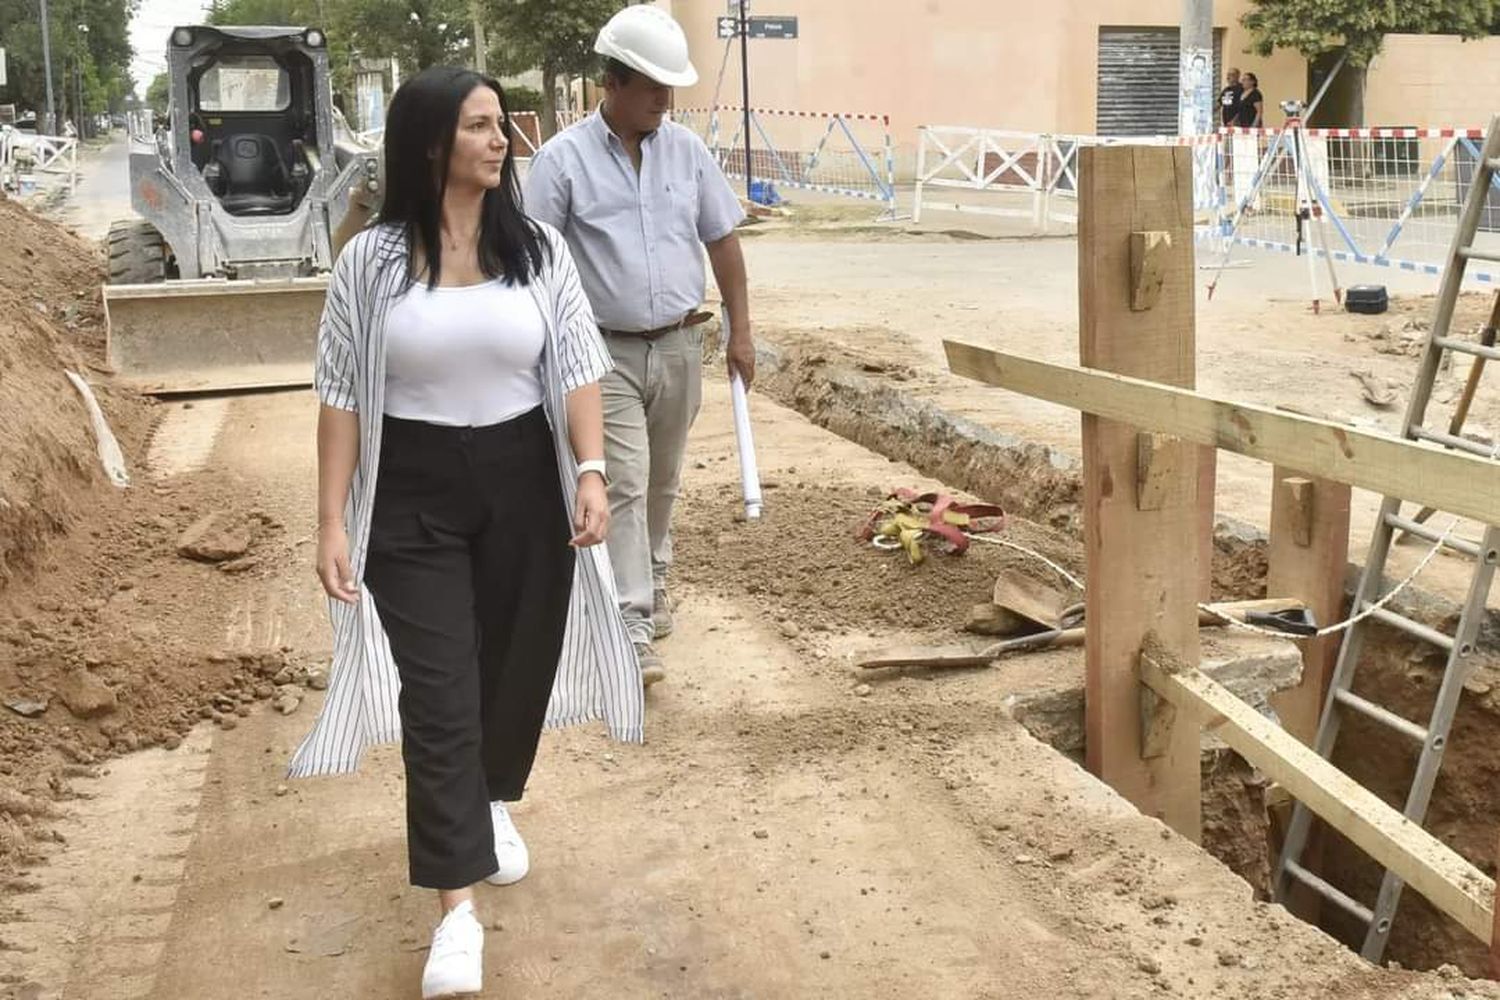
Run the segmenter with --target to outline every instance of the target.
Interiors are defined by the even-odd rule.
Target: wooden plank
[[[1330,480],[1311,478],[1278,465],[1274,470],[1267,581],[1269,592],[1297,596],[1303,600],[1321,627],[1341,619],[1344,609],[1346,572],[1349,550],[1351,487]],[[1298,686],[1272,695],[1271,702],[1287,732],[1311,747],[1313,743],[1335,665],[1342,636],[1330,636],[1300,641],[1304,671]],[[1311,923],[1318,923],[1324,897],[1293,879],[1286,905],[1291,912]],[[1304,868],[1321,875],[1325,827],[1315,824],[1299,860]],[[1291,803],[1280,809],[1268,804],[1273,845],[1278,854],[1292,814]]]
[[[1283,504],[1286,508],[1291,538],[1296,546],[1305,547],[1311,546],[1314,514],[1314,482],[1304,477],[1288,476],[1278,476],[1274,481],[1274,488],[1282,493]]]
[[[1345,580],[1349,550],[1351,487],[1325,479],[1315,479],[1279,466],[1274,471],[1267,581],[1267,592],[1301,599],[1321,627],[1339,621],[1344,614]],[[1296,688],[1279,694],[1272,702],[1287,731],[1305,743],[1312,745],[1338,653],[1341,636],[1329,636],[1301,642],[1304,665],[1302,682]]]
[[[1175,704],[1183,716],[1199,719],[1204,730],[1217,736],[1382,865],[1398,874],[1409,886],[1488,945],[1493,940],[1495,882],[1464,858],[1208,677],[1152,638],[1140,652],[1141,680],[1165,699]]]
[[[1162,729],[1148,747],[1143,745],[1142,706],[1133,660],[1147,629],[1155,629],[1182,656],[1196,662],[1199,646],[1195,610],[1198,594],[1198,454],[1191,446],[1165,448],[1152,456],[1150,474],[1159,502],[1153,509],[1137,510],[1137,428],[1086,414],[1083,419],[1084,513],[1087,564],[1086,695],[1086,756],[1089,769],[1141,809],[1196,842],[1201,836],[1201,788],[1199,738],[1189,725]],[[1080,360],[1085,365],[1186,387],[1195,383],[1195,309],[1191,155],[1185,148],[1119,146],[1081,150],[1079,228]],[[1137,260],[1132,255],[1133,234],[1144,230],[1166,235],[1154,241],[1152,267],[1161,280],[1150,312],[1134,311]]]
[[[1132,280],[1130,307],[1132,311],[1146,311],[1153,308],[1159,299],[1166,275],[1173,234],[1165,231],[1138,231],[1130,233],[1130,261]]]
[[[1500,888],[1497,888],[1497,894],[1494,909],[1493,931],[1490,946],[1490,967],[1491,975],[1495,978],[1500,979]],[[1497,852],[1497,871],[1500,871],[1500,852]],[[1500,311],[1500,294],[1497,294],[1497,311]]]
[[[1160,433],[1149,432],[1137,434],[1136,488],[1137,510],[1161,510],[1170,502],[1180,502],[1184,497],[1172,495],[1174,490],[1181,491],[1183,484],[1182,477],[1166,477],[1163,472],[1174,471],[1183,465],[1198,460],[1198,447]],[[1196,482],[1190,499],[1196,501]]]
[[[1251,404],[1229,402],[1175,386],[1101,371],[1052,364],[952,341],[944,341],[950,368],[955,374],[1129,424],[1140,430],[1156,431],[1303,470],[1305,474],[1429,505],[1486,524],[1500,524],[1500,462]],[[1161,312],[1145,314],[1153,324],[1161,322]]]
[[[898,667],[967,668],[990,666],[994,661],[1013,654],[1058,648],[1077,647],[1085,644],[1086,628],[1077,627],[1064,630],[1050,630],[1006,639],[976,651],[969,647],[910,647],[874,650],[857,662],[859,669],[878,669]],[[1218,627],[1224,624],[1224,616],[1244,623],[1248,611],[1280,612],[1302,608],[1302,603],[1296,599],[1269,598],[1213,604],[1208,610],[1201,609],[1196,612],[1199,627]]]
[[[1199,445],[1199,473],[1197,499],[1198,504],[1199,568],[1200,579],[1199,601],[1210,602],[1214,599],[1213,586],[1213,561],[1215,549],[1214,538],[1215,533],[1217,470],[1218,449],[1212,446]]]

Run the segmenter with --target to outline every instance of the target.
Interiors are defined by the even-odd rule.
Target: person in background
[[[522,215],[503,94],[497,82],[466,69],[434,66],[405,81],[391,102],[386,134],[386,185],[379,224],[353,236],[336,259],[318,336],[315,383],[319,398],[317,574],[329,598],[335,630],[330,690],[312,730],[292,757],[293,778],[352,770],[367,745],[400,737],[405,776],[409,882],[436,892],[442,915],[425,962],[420,991],[424,1000],[482,991],[483,926],[475,912],[475,883],[513,884],[528,873],[531,856],[506,809],[525,790],[543,726],[601,718],[619,739],[640,741],[644,710],[640,674],[602,545],[610,525],[600,381],[611,365],[566,244],[556,230]]]
[[[599,32],[594,50],[605,57],[603,103],[596,112],[550,139],[533,157],[524,189],[524,207],[531,216],[560,228],[571,249],[616,367],[603,381],[606,456],[611,475],[612,529],[608,544],[623,611],[648,686],[664,678],[666,669],[652,642],[673,630],[667,575],[671,557],[671,521],[688,431],[700,407],[703,321],[712,315],[699,309],[705,292],[704,248],[728,313],[727,367],[748,385],[753,381],[755,355],[750,326],[745,265],[736,230],[745,213],[703,141],[687,128],[666,119],[674,88],[697,82],[683,30],[665,11],[650,5],[631,5],[618,12]]]
[[[1253,73],[1248,72],[1243,75],[1244,87],[1236,120],[1236,124],[1242,127],[1260,128],[1264,125],[1263,109],[1264,98],[1258,87],[1258,77]]]
[[[1231,67],[1226,74],[1226,86],[1220,91],[1219,98],[1221,125],[1226,126],[1231,126],[1235,124],[1237,119],[1241,100],[1244,90],[1240,80],[1240,69]]]

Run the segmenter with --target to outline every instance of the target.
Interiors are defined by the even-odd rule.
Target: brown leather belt
[[[627,331],[601,327],[601,333],[610,336],[635,337],[651,340],[676,331],[693,327],[699,325],[713,318],[713,313],[706,311],[696,311],[688,314],[675,323],[650,330],[642,331]]]

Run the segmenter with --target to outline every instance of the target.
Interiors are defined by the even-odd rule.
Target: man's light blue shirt
[[[641,140],[642,162],[638,175],[624,145],[597,111],[546,142],[532,159],[525,184],[524,207],[528,214],[561,230],[574,257],[585,290],[602,328],[623,331],[646,331],[673,324],[702,303],[706,277],[702,245],[723,239],[745,217],[740,204],[702,140],[687,128],[669,120]]]

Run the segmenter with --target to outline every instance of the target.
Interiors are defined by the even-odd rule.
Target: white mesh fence
[[[1229,198],[1219,236],[1233,235],[1236,244],[1280,251],[1296,252],[1299,212],[1328,232],[1328,246],[1314,245],[1312,251],[1342,261],[1372,264],[1434,275],[1440,275],[1457,228],[1459,212],[1469,190],[1484,139],[1483,130],[1455,128],[1228,130],[1220,137],[1227,151],[1220,182]],[[1487,249],[1500,249],[1500,196],[1492,189],[1476,242]],[[1497,280],[1492,266],[1468,268],[1468,279],[1487,283]]]
[[[1309,252],[1332,259],[1437,275],[1443,270],[1484,141],[1483,130],[1470,128],[1226,129],[1212,135],[1112,138],[926,125],[920,131],[914,218],[933,210],[1031,218],[1038,231],[1076,220],[1078,150],[1088,145],[1184,145],[1193,149],[1195,213],[1200,239],[1276,251]],[[1476,242],[1483,249],[1500,252],[1500,186],[1491,191]],[[1494,267],[1469,266],[1466,279],[1481,282],[1500,281]]]
[[[887,116],[752,109],[749,116],[752,180],[778,188],[805,190],[884,203],[893,211],[895,199],[893,150]],[[745,115],[741,109],[727,106],[714,109],[679,109],[672,117],[701,136],[728,178],[745,179]]]

